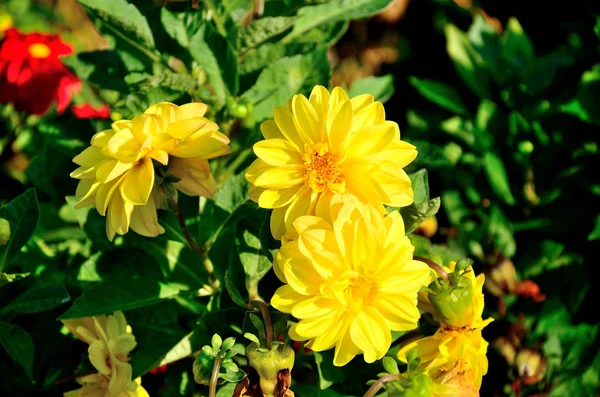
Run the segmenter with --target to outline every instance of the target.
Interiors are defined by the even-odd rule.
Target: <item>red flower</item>
[[[57,111],[60,115],[67,108],[71,101],[71,96],[80,89],[81,84],[78,78],[59,60],[59,56],[72,54],[73,50],[69,45],[61,41],[58,36],[37,33],[25,34],[21,33],[15,29],[10,29],[5,32],[5,37],[0,43],[0,102],[8,102],[13,103],[16,109],[38,115],[44,114],[55,100],[57,104]]]
[[[79,105],[73,105],[71,109],[76,118],[83,119],[95,118],[98,119],[108,119],[110,116],[110,108],[108,105],[104,104],[97,108],[95,108],[91,105],[87,103]]]

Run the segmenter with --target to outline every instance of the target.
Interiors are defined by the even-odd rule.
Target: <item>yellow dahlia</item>
[[[128,396],[120,393],[135,392],[138,388],[138,383],[131,380],[132,368],[129,362],[129,354],[136,346],[136,339],[131,333],[131,329],[127,324],[125,317],[122,312],[117,312],[112,315],[91,317],[69,320],[62,320],[63,324],[78,338],[88,344],[89,360],[99,373],[81,379],[84,385],[84,389],[90,392],[97,389],[105,390],[105,395],[116,396]]]
[[[218,131],[218,125],[204,117],[208,106],[199,102],[179,106],[169,103],[159,103],[148,108],[144,113],[129,120],[121,120],[112,124],[112,129],[99,132],[92,137],[91,145],[72,160],[81,167],[71,173],[72,178],[80,179],[75,196],[80,199],[75,208],[94,205],[99,213],[107,216],[106,231],[110,241],[117,234],[124,235],[130,228],[139,234],[152,237],[164,233],[164,229],[158,223],[156,210],[162,203],[155,176],[155,165],[166,166],[165,174],[179,180],[172,185],[185,194],[212,197],[217,187],[210,171],[208,160],[229,153],[229,139]]]
[[[366,362],[372,362],[383,357],[390,347],[392,330],[408,330],[416,328],[420,314],[417,308],[417,292],[428,279],[429,271],[426,264],[412,259],[414,249],[405,233],[403,220],[397,211],[392,212],[385,218],[371,206],[364,205],[351,195],[336,195],[327,207],[317,206],[316,216],[301,216],[293,222],[295,236],[284,241],[274,263],[274,269],[280,280],[286,284],[278,289],[271,300],[272,306],[285,313],[290,313],[300,321],[290,329],[290,338],[299,341],[308,341],[306,346],[316,351],[328,350],[335,347],[334,365],[343,366],[357,355],[362,353]]]
[[[353,195],[362,202],[375,206],[381,213],[385,213],[384,205],[403,207],[412,203],[413,195],[410,180],[403,168],[418,155],[414,146],[401,140],[398,125],[391,121],[386,121],[383,105],[367,94],[350,99],[345,91],[338,86],[330,93],[323,86],[316,86],[308,99],[300,94],[295,96],[285,105],[274,109],[274,120],[264,121],[260,127],[265,140],[256,143],[253,148],[258,158],[248,169],[246,176],[251,185],[250,197],[262,207],[274,209],[271,219],[271,230],[274,237],[280,239],[300,215],[314,215],[318,206],[327,206],[334,195],[347,193]]]

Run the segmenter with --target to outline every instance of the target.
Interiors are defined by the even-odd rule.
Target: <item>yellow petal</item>
[[[167,122],[160,115],[152,114],[143,114],[137,116],[133,118],[132,123],[132,128],[131,130],[137,142],[140,146],[144,145],[147,139],[153,135],[156,135],[162,132],[166,126]]]
[[[284,313],[290,313],[294,305],[308,298],[304,295],[300,294],[295,291],[289,285],[285,285],[278,288],[275,293],[271,299],[271,305],[278,310]]]
[[[77,169],[72,172],[71,171],[70,177],[74,178],[75,179],[90,179],[95,178],[96,169],[93,167],[78,167]]]
[[[304,146],[307,141],[307,139],[301,136],[301,132],[298,131],[295,124],[293,113],[285,107],[281,106],[277,107],[273,110],[274,119],[279,129],[284,136],[287,140],[298,148],[298,150],[303,150]]]
[[[180,118],[180,107],[174,104],[167,102],[163,102],[150,106],[145,112],[145,114],[156,114],[161,116],[165,119],[167,123],[172,123],[176,121]]]
[[[309,100],[316,112],[319,120],[326,120],[328,112],[328,107],[330,98],[330,94],[328,90],[322,86],[318,85],[313,88]],[[324,141],[325,137],[321,135],[317,141]],[[322,133],[325,131],[321,131]]]
[[[134,208],[134,205],[124,200],[118,191],[113,195],[108,211],[108,219],[111,223],[111,227],[115,229],[116,233],[123,235],[128,232],[132,213]]]
[[[111,126],[114,132],[117,132],[123,129],[131,129],[132,127],[132,121],[130,120],[122,119],[124,120],[119,120],[111,124]]]
[[[94,135],[91,140],[91,145],[96,147],[98,148],[102,148],[106,146],[116,131],[114,130],[105,130],[100,132],[99,132]]]
[[[399,135],[397,123],[388,121],[382,124],[366,127],[352,133],[347,143],[347,154],[348,158],[355,157],[365,156],[379,152],[386,148],[392,141],[395,137],[396,139]]]
[[[366,106],[359,111],[354,114],[352,126],[352,131],[356,131],[360,129],[374,125],[383,123],[385,120],[385,111],[383,105],[379,102],[375,102],[371,104]]]
[[[299,166],[303,164],[302,158],[296,147],[284,139],[267,139],[269,140],[258,141],[253,147],[254,153],[267,164],[278,167],[291,166]]]
[[[337,341],[336,346],[333,364],[336,366],[343,366],[350,362],[356,355],[360,353],[360,350],[356,344],[352,340],[349,330],[345,330],[342,337]]]
[[[292,315],[297,318],[302,319],[315,319],[329,314],[339,308],[339,302],[336,300],[330,299],[320,296],[315,296],[315,297],[304,300],[296,304],[292,309]]]
[[[310,143],[318,142],[321,138],[321,133],[320,129],[321,127],[319,118],[317,113],[307,98],[304,95],[300,94],[294,96],[292,100],[292,109],[297,130],[302,131],[303,136],[307,137]]]
[[[274,188],[278,189],[291,187],[302,183],[304,176],[304,170],[297,168],[277,168],[271,167],[257,177],[254,183],[257,186],[265,188]]]
[[[204,130],[200,130],[186,139],[186,141],[177,146],[171,153],[173,156],[185,158],[202,158],[209,159],[221,156],[230,153],[229,142],[229,138],[217,131]]]
[[[276,208],[288,205],[292,200],[297,197],[299,191],[298,187],[291,187],[286,189],[266,189],[262,190],[258,199],[258,203],[260,207],[265,208]]]
[[[333,311],[326,316],[311,320],[302,320],[296,325],[295,332],[305,338],[315,338],[311,346],[311,350],[320,351],[328,349],[334,346],[337,338],[334,336],[338,336],[336,331],[340,328],[338,311]],[[318,338],[326,333],[329,333],[329,339]]]
[[[106,183],[111,181],[118,177],[119,177],[132,168],[134,164],[130,162],[123,162],[116,160],[108,160],[101,165],[97,170],[96,175],[97,180],[102,183]]]
[[[352,98],[350,100],[354,114],[358,113],[361,110],[374,102],[374,98],[372,95],[368,94],[363,94]]]
[[[142,206],[135,206],[131,216],[130,228],[134,231],[142,236],[151,237],[155,237],[165,232],[165,230],[159,223],[157,217],[157,212],[155,202],[153,196],[151,195],[146,205]]]
[[[127,172],[120,189],[123,199],[132,204],[137,205],[145,205],[148,201],[152,189],[154,185],[154,180],[155,176],[152,161],[151,159],[146,157]]]
[[[315,327],[315,331],[322,331],[313,337],[315,337],[310,348],[315,351],[320,351],[327,350],[335,346],[337,342],[343,338],[345,332],[348,328],[348,314],[344,314],[340,315],[340,311],[334,312],[329,321],[323,321],[324,323],[319,327]],[[301,328],[299,331],[297,326],[297,333],[305,330]],[[328,327],[323,330],[326,325]],[[313,321],[319,321],[318,319]],[[301,321],[298,326],[302,323]]]
[[[297,292],[304,295],[320,294],[320,284],[324,281],[315,270],[310,261],[303,257],[289,257],[284,260],[279,262],[280,265],[288,285],[289,285]]]
[[[166,130],[166,133],[171,136],[178,139],[184,140],[193,134],[199,131],[209,132],[218,130],[218,125],[214,123],[203,117],[195,117],[180,120],[173,123],[168,126]]]
[[[286,139],[279,129],[275,120],[266,120],[261,124],[260,129],[264,139]]]
[[[104,216],[114,193],[120,185],[120,182],[124,179],[125,175],[104,184],[100,184],[96,192],[95,199],[95,205],[97,210],[100,215]]]
[[[203,117],[206,113],[208,109],[208,105],[198,102],[191,103],[185,104],[179,107],[180,119],[184,119],[196,117]]]
[[[333,89],[330,96],[329,103],[329,109],[330,111],[337,106],[342,102],[350,101],[348,95],[344,89],[338,86]]]
[[[74,207],[76,209],[82,208],[94,204],[95,200],[95,196],[96,192],[100,185],[100,183],[94,179],[85,179],[80,181],[77,187],[76,192],[76,196],[79,200]]]
[[[270,221],[270,229],[273,236],[276,240],[280,240],[286,233],[287,230],[285,225],[284,218],[288,207],[284,206],[284,207],[275,208],[272,213]]]
[[[411,183],[410,179],[406,173],[402,168],[388,163],[389,164],[383,164],[382,167],[372,174],[373,179],[382,189],[389,198],[389,202],[386,204],[396,207],[404,207],[410,205],[413,201],[414,193],[411,187]]]
[[[86,167],[93,167],[107,158],[101,151],[100,149],[96,147],[90,146],[78,155],[74,157],[72,161],[76,164]]]
[[[201,196],[209,198],[213,198],[217,188],[216,182],[212,176],[208,161],[204,159],[183,159],[174,157],[168,169],[168,173],[180,179],[178,182],[174,183],[175,187],[186,195],[195,196]]]
[[[148,151],[147,157],[148,157],[155,160],[164,165],[168,165],[169,157],[167,152],[163,150],[157,149],[156,149],[149,152]]]
[[[417,309],[416,292],[414,294],[415,298],[409,299],[407,297],[394,295],[385,296],[379,299],[377,299],[374,305],[378,312],[381,314],[387,325],[391,330],[402,331],[411,330],[417,327],[417,324],[420,317],[420,311]]]
[[[112,138],[110,139],[106,148],[109,154],[120,160],[129,161],[134,161],[140,152],[141,146],[134,136],[132,130],[128,129],[123,129],[114,134]]]
[[[351,103],[348,101],[339,103],[339,105],[330,110],[327,120],[327,134],[329,141],[329,146],[332,151],[337,151],[344,146],[345,141],[348,136],[352,124],[353,116]]]
[[[391,334],[380,314],[375,310],[371,308],[367,308],[358,314],[355,319],[350,328],[351,339],[364,354],[364,358],[367,363],[371,363],[383,357],[391,345]]]

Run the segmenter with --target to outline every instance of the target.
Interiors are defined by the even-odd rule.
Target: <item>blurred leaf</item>
[[[511,192],[507,174],[503,162],[497,155],[492,152],[486,152],[483,158],[483,164],[485,173],[492,189],[498,198],[509,205],[515,205],[515,199]]]
[[[322,84],[327,85],[332,73],[325,48],[307,54],[281,58],[263,70],[259,76],[254,86],[242,95],[241,99],[254,105],[253,120],[258,122],[271,117],[274,107],[282,105],[298,92],[308,94],[315,85]]]
[[[79,0],[80,3],[90,10],[101,19],[112,32],[142,45],[147,49],[153,49],[155,45],[153,36],[147,20],[134,5],[129,3],[125,0]]]
[[[445,26],[445,31],[447,42],[447,51],[458,73],[470,89],[482,98],[491,98],[491,93],[489,87],[489,77],[486,70],[482,67],[482,60],[472,47],[464,32],[460,31],[456,26],[450,24]]]
[[[594,229],[592,230],[588,236],[588,241],[590,241],[600,239],[600,215],[599,213],[596,217]]]
[[[341,371],[333,365],[333,354],[330,350],[326,352],[315,352],[314,355],[319,377],[319,386],[322,391],[334,384],[343,383],[346,378],[346,371]]]
[[[31,337],[28,333],[18,326],[0,322],[0,344],[2,344],[5,350],[12,359],[19,363],[19,364],[24,370],[29,379],[33,379],[34,346]]]
[[[439,197],[438,197],[422,203],[413,203],[412,205],[400,209],[401,214],[405,224],[405,231],[407,235],[411,233],[415,230],[427,219],[435,215],[439,210],[441,202]]]
[[[36,313],[51,309],[71,300],[69,294],[63,285],[59,283],[44,283],[31,286],[24,292],[19,295],[6,306],[2,311],[12,311],[18,313]]]
[[[161,302],[162,300],[175,298],[179,295],[180,289],[172,285],[166,284],[151,279],[135,278],[120,278],[107,281],[104,281],[85,290],[82,296],[76,299],[70,309],[59,318],[64,319],[79,318],[89,316],[95,316],[123,310],[128,310],[151,305]]]
[[[375,100],[384,103],[394,94],[394,78],[392,74],[388,74],[383,76],[377,77],[372,76],[360,79],[354,80],[348,93],[350,98],[363,94],[372,94]]]
[[[413,76],[409,78],[411,85],[423,96],[439,106],[452,112],[464,115],[468,113],[468,112],[462,100],[456,91],[451,87],[444,83],[438,81],[418,78]]]
[[[1,287],[9,283],[23,279],[27,277],[31,273],[17,273],[13,274],[1,273],[0,271],[0,287]]]
[[[426,169],[421,169],[409,175],[411,182],[411,186],[413,190],[414,196],[414,203],[420,204],[424,202],[429,201],[429,189],[428,174]]]
[[[473,130],[474,146],[483,152],[487,151],[492,145],[494,141],[494,131],[496,130],[494,121],[498,113],[498,109],[495,103],[487,100],[482,100],[479,105],[475,119],[475,127]]]
[[[535,56],[533,46],[528,36],[526,35],[517,19],[511,16],[508,21],[505,32],[502,38],[502,50],[503,56],[507,63],[512,66],[517,73],[523,76],[527,74]]]
[[[462,224],[464,219],[468,218],[470,211],[464,202],[459,191],[457,190],[447,190],[442,192],[442,199],[443,205],[445,212],[449,219],[451,224],[458,227]]]
[[[524,278],[529,278],[536,277],[546,272],[570,265],[581,263],[581,259],[577,255],[564,254],[565,246],[558,242],[550,240],[545,240],[536,245],[529,245],[527,254],[518,262],[518,268]]]
[[[240,29],[238,36],[239,43],[238,47],[242,53],[243,52],[256,47],[280,35],[290,28],[291,28],[294,23],[294,18],[288,17],[266,17],[254,21],[249,25]]]
[[[510,258],[514,256],[516,249],[516,245],[513,234],[512,225],[510,221],[502,211],[499,206],[493,205],[490,211],[488,226],[488,232],[491,236],[493,240],[493,244],[494,248],[500,250],[503,256]]]
[[[375,14],[382,10],[389,4],[391,0],[334,0],[327,3],[311,6],[301,7],[298,12],[298,19],[295,21],[293,31],[284,39],[288,42],[297,37],[301,36],[309,30],[323,23],[331,23],[343,20],[361,19]]]
[[[206,23],[202,25],[202,27],[190,40],[190,53],[207,75],[220,105],[224,104],[227,96],[236,94],[238,90],[239,84],[237,61],[237,54],[229,42],[215,30],[212,24]]]
[[[10,228],[11,232],[10,239],[6,244],[0,246],[0,271],[6,267],[12,261],[23,245],[25,245],[35,230],[39,216],[39,211],[36,193],[34,189],[29,189],[1,208],[0,209],[0,218],[6,219],[10,224]]]
[[[576,97],[560,107],[562,111],[576,116],[584,122],[589,122],[600,123],[600,115],[597,111],[600,106],[600,65],[596,65],[595,67],[583,74],[579,86]]]

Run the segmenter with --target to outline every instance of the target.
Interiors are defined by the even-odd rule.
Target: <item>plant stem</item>
[[[401,379],[401,375],[397,374],[389,374],[378,379],[376,383],[372,385],[370,389],[364,394],[364,397],[374,397],[379,390],[383,387],[386,382]]]
[[[449,276],[447,272],[443,269],[443,267],[434,262],[429,259],[422,257],[418,256],[414,256],[413,259],[416,260],[421,261],[425,263],[431,268],[437,272],[440,276],[446,280],[449,280]]]
[[[210,381],[209,392],[209,397],[216,397],[216,389],[218,381],[221,363],[221,356],[218,354],[216,354]]]
[[[218,13],[217,12],[216,5],[212,3],[214,2],[211,0],[205,0],[203,1],[205,5],[210,11],[212,15],[212,17],[219,32],[222,36],[227,37],[227,30],[226,32],[225,26]]]
[[[250,301],[250,306],[258,309],[261,313],[265,325],[267,344],[266,348],[270,351],[273,339],[273,327],[271,317],[267,305],[262,301],[256,300]]]
[[[211,287],[215,290],[219,289],[220,283],[214,272],[214,266],[208,256],[208,251],[199,246],[191,234],[186,224],[181,211],[175,199],[167,187],[163,184],[161,185],[161,189],[168,199],[170,204],[174,210],[181,229],[188,244],[188,246],[200,256],[203,264],[207,272]]]

